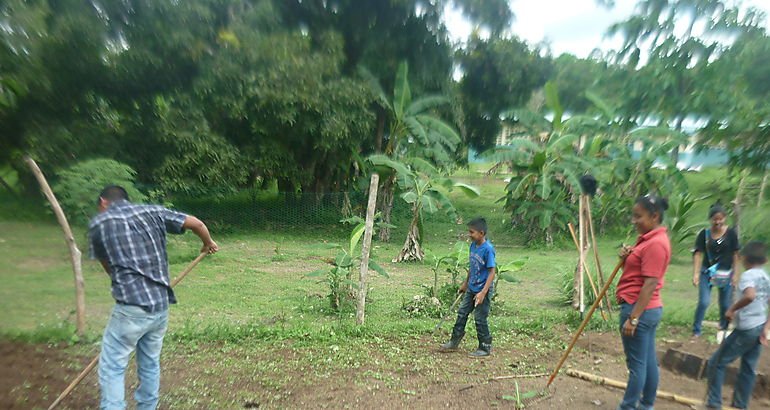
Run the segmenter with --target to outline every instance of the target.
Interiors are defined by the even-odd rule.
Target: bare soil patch
[[[549,373],[563,350],[532,351],[515,347],[517,343],[495,348],[493,356],[482,359],[471,359],[466,353],[473,348],[473,341],[465,341],[460,351],[448,352],[438,348],[435,339],[427,336],[419,339],[392,342],[407,359],[400,368],[378,366],[385,358],[380,350],[367,351],[368,360],[356,367],[329,369],[298,366],[308,353],[300,348],[285,347],[268,350],[251,350],[245,345],[232,350],[213,345],[193,349],[178,348],[163,350],[162,408],[337,408],[346,407],[367,409],[382,408],[512,408],[514,403],[504,397],[516,396],[516,383],[521,393],[542,390],[548,377],[490,380],[497,376],[532,373]],[[17,409],[46,407],[82,369],[96,352],[94,348],[0,342],[0,409]],[[589,332],[581,338],[565,366],[625,382],[627,375],[621,345],[617,334]],[[535,409],[614,409],[622,396],[622,391],[575,379],[562,374],[553,383],[549,397],[527,407]],[[693,380],[662,369],[660,389],[698,399],[705,395],[705,382]],[[62,408],[82,409],[98,407],[98,386],[95,371],[85,379],[64,402]],[[281,377],[271,381],[268,372],[254,370],[258,363],[273,362]],[[682,409],[690,407],[660,399],[657,409]],[[659,342],[659,349],[664,350],[669,345],[682,347],[686,342]],[[136,387],[135,374],[130,370],[127,377],[130,390]],[[758,408],[770,405],[768,401],[755,400],[754,405]],[[408,365],[411,358],[428,364]],[[704,352],[716,346],[703,345]],[[768,357],[763,357],[762,366],[767,366]],[[726,387],[725,394],[728,398],[731,390]],[[366,344],[360,349],[371,349]]]

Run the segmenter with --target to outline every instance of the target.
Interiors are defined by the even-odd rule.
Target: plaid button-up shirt
[[[119,303],[140,306],[151,312],[159,312],[167,309],[170,303],[176,303],[176,298],[170,286],[166,241],[166,232],[180,234],[184,232],[183,224],[188,215],[159,206],[143,205],[136,205],[124,200],[112,202],[105,212],[101,213],[92,219],[89,224],[89,249],[91,258],[106,260],[109,264],[113,298]]]

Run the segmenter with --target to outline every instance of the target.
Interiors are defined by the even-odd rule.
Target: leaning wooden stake
[[[370,181],[369,194],[362,251],[358,291],[358,295],[356,317],[356,321],[357,325],[363,325],[365,318],[365,305],[367,289],[367,278],[371,243],[373,231],[373,223],[376,206],[376,202],[379,178],[379,174],[373,173]]]
[[[57,406],[89,373],[97,364],[100,356],[98,353],[84,369],[56,399],[47,409],[51,410]],[[184,271],[171,283],[171,287],[173,287],[177,284],[207,255],[206,251],[198,255],[194,261],[190,263]]]
[[[595,297],[598,297],[598,291],[596,287],[590,272],[586,263],[585,259],[581,259],[581,263],[586,276],[588,277],[591,288]],[[568,223],[568,228],[571,234],[573,241],[579,252],[581,251],[575,234],[573,225],[570,223]],[[600,302],[599,308],[602,314],[603,321],[607,321],[607,317],[604,311],[604,307],[603,302]]]
[[[567,375],[578,378],[595,383],[623,389],[627,388],[627,383],[607,378],[576,370],[571,369],[566,371]],[[702,406],[705,404],[701,401],[667,392],[663,391],[657,391],[656,397],[667,399],[683,404],[694,406]],[[722,406],[722,409],[731,410],[738,410],[729,406]]]
[[[606,282],[599,295],[594,302],[572,339],[570,344],[552,373],[547,383],[546,387],[550,386],[552,382],[574,346],[581,333],[590,319],[593,313],[606,293],[614,278],[622,266],[624,261],[621,258],[618,262],[610,276],[607,282]]]
[[[39,183],[43,192],[49,201],[58,221],[64,232],[65,240],[69,248],[71,262],[73,269],[76,294],[76,329],[78,336],[83,337],[85,330],[85,304],[84,281],[82,274],[81,256],[82,254],[78,247],[71,230],[66,217],[59,203],[47,182],[45,177],[34,160],[29,157],[25,157],[24,161],[28,164]]]
[[[586,211],[588,222],[588,227],[590,232],[593,251],[599,278],[600,286],[604,286],[604,277],[598,252],[597,242],[596,241],[591,208],[590,199],[586,201]],[[612,311],[612,307],[608,297],[606,294],[604,299],[605,306],[610,314],[611,315]]]

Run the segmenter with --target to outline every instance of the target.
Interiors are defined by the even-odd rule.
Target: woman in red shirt
[[[655,339],[656,330],[662,316],[662,305],[659,292],[664,283],[664,276],[669,264],[671,255],[669,239],[665,228],[661,224],[668,203],[666,199],[650,195],[646,195],[637,199],[632,211],[632,222],[640,236],[633,247],[623,247],[619,256],[624,260],[623,273],[617,285],[616,297],[620,306],[620,327],[629,375],[628,383],[623,400],[617,409],[653,409],[659,378],[659,370],[656,356]]]

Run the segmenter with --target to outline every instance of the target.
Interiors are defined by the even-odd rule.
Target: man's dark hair
[[[749,241],[742,249],[741,253],[745,258],[746,262],[752,265],[757,265],[764,264],[767,260],[767,245],[760,241]]]
[[[110,202],[114,202],[120,200],[128,200],[128,193],[123,187],[115,185],[111,185],[104,188],[99,195],[97,199],[97,206],[100,202],[98,198],[102,198]]]
[[[487,221],[482,217],[477,217],[468,222],[467,226],[472,228],[480,232],[484,232],[485,236],[488,232],[488,228]]]
[[[658,222],[661,223],[663,220],[665,211],[670,207],[666,198],[661,197],[650,194],[638,197],[635,203],[640,205],[647,210],[647,212],[651,215],[658,212],[659,218]]]

